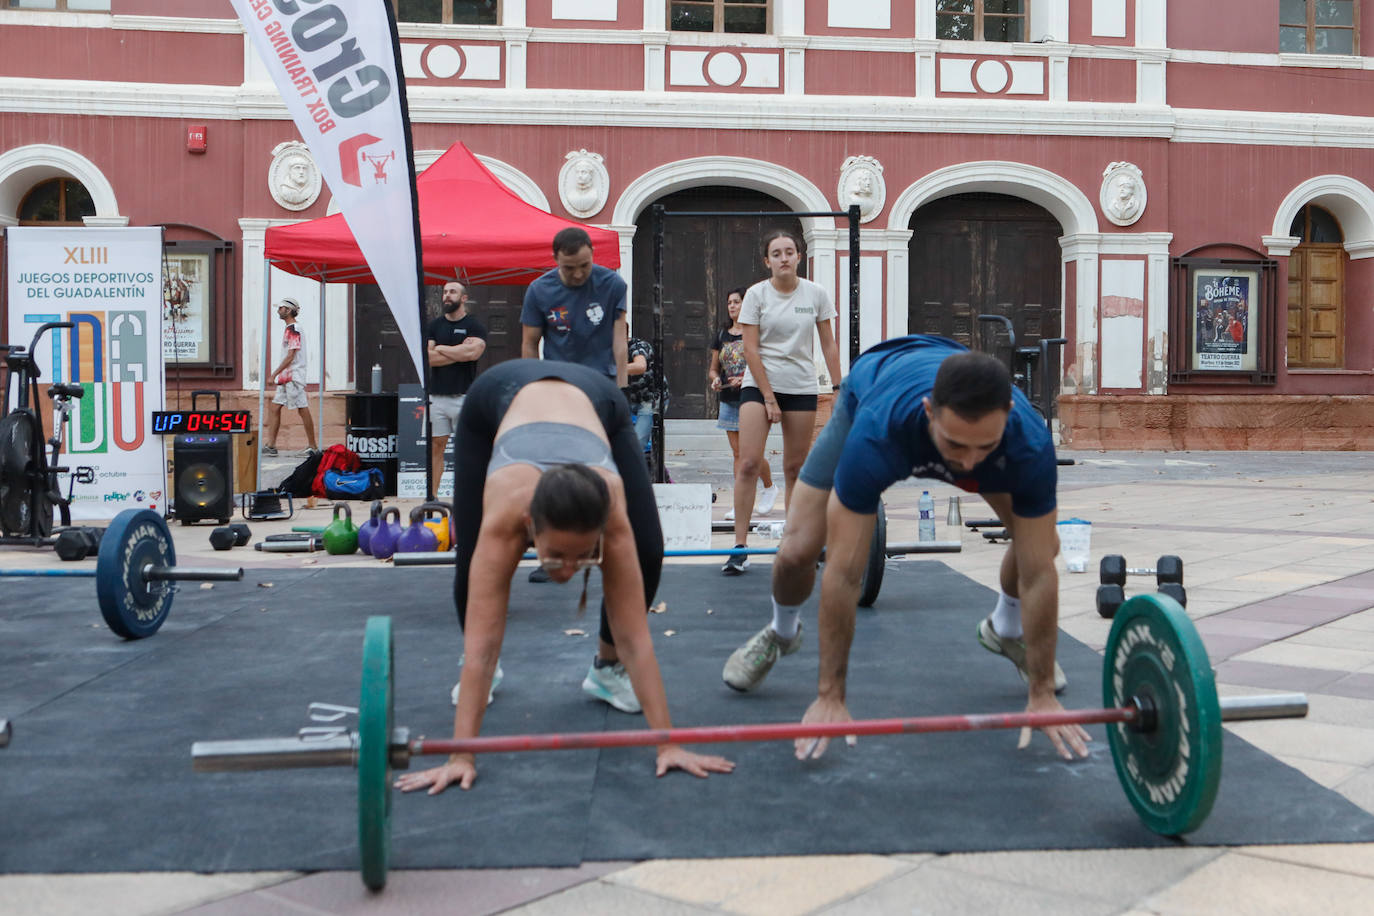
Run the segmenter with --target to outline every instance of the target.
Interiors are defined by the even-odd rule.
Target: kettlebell
[[[400,509],[394,506],[386,508],[380,517],[379,525],[370,542],[371,554],[375,558],[385,560],[393,556],[397,550],[397,545],[402,533]]]
[[[351,555],[358,550],[358,530],[352,521],[350,507],[345,503],[335,503],[333,510],[333,521],[324,529],[323,536],[325,550],[332,555]],[[341,510],[344,515],[340,517]]]
[[[410,524],[399,536],[396,547],[396,552],[400,553],[435,552],[438,548],[438,540],[434,532],[425,525],[424,518],[426,511],[425,505],[420,505],[411,510],[410,517]]]
[[[452,544],[450,519],[451,509],[448,503],[436,501],[423,504],[421,508],[425,509],[425,526],[435,533],[437,544],[435,550],[440,552],[449,550]]]
[[[380,523],[380,519],[383,509],[383,502],[379,500],[374,500],[371,506],[369,519],[358,528],[358,547],[365,554],[371,555],[370,542]]]

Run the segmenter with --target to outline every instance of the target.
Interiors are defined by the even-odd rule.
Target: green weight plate
[[[1161,835],[1176,836],[1195,830],[1209,815],[1218,790],[1222,758],[1222,721],[1213,674],[1201,639],[1182,607],[1166,595],[1144,594],[1127,600],[1116,613],[1106,646],[1103,682],[1104,706],[1125,706],[1134,696],[1153,702],[1158,720],[1154,729],[1144,733],[1123,722],[1108,726],[1109,741],[1118,777],[1131,803],[1148,828]]]
[[[122,511],[109,525],[101,541],[95,572],[97,598],[102,617],[115,633],[127,639],[138,639],[153,635],[161,627],[170,609],[174,593],[169,583],[143,579],[144,566],[175,566],[175,549],[166,521],[156,512],[144,509]]]
[[[880,591],[885,571],[887,540],[885,510],[881,500],[877,511],[875,527],[870,545],[870,551],[863,577],[858,605],[862,607],[871,607],[876,601]]]
[[[358,784],[359,838],[362,880],[369,889],[379,891],[385,886],[389,859],[391,791],[390,764],[390,744],[393,727],[393,655],[390,617],[377,616],[368,619],[365,632],[359,718]]]

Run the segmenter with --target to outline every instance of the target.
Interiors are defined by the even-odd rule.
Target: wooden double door
[[[783,212],[791,209],[775,198],[757,191],[724,187],[701,187],[677,192],[657,200],[669,212],[728,211],[728,216],[670,217],[664,220],[662,323],[664,370],[670,393],[667,418],[702,419],[717,416],[717,399],[707,384],[711,345],[718,331],[728,324],[725,296],[732,287],[746,287],[767,277],[760,249],[761,236],[768,230],[783,227],[802,237],[800,221],[794,217],[767,217],[755,215],[760,212]],[[633,335],[652,341],[654,287],[652,210],[647,207],[637,220],[634,246]]]
[[[1060,224],[1040,206],[1009,196],[978,193],[943,198],[919,209],[912,217],[908,285],[908,332],[938,334],[1011,360],[1007,337],[996,324],[977,321],[979,314],[999,315],[1010,319],[1018,347],[1036,347],[1041,339],[1062,337]],[[1045,379],[1051,385],[1050,402],[1058,395],[1060,356],[1052,347],[1050,367],[1034,366],[1035,398],[1040,396]]]

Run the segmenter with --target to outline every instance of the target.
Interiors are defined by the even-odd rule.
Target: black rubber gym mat
[[[356,778],[348,768],[196,775],[189,751],[194,740],[286,736],[310,724],[310,702],[356,706],[363,624],[370,613],[391,613],[395,626],[397,723],[433,737],[451,733],[449,696],[460,648],[447,570],[379,568],[250,573],[244,582],[184,588],[160,634],[127,644],[103,628],[89,583],[10,579],[0,611],[0,716],[14,720],[14,741],[0,753],[0,872],[169,870],[351,869],[356,867]],[[1067,848],[1172,845],[1141,826],[1120,788],[1099,726],[1091,760],[1060,763],[1043,738],[1017,752],[1015,732],[867,738],[851,749],[836,743],[821,762],[797,763],[787,743],[713,745],[740,765],[734,774],[701,781],[679,773],[655,780],[652,749],[506,754],[482,758],[477,786],[436,797],[393,793],[393,867],[562,866],[590,859]],[[935,561],[892,563],[876,608],[861,610],[850,669],[850,711],[864,718],[1020,709],[1025,691],[1009,663],[979,648],[973,634],[992,593]],[[815,694],[815,599],[808,608],[804,649],[782,661],[758,692],[740,696],[722,685],[719,670],[730,651],[767,621],[768,566],[730,580],[708,566],[671,568],[659,593],[668,611],[650,618],[676,725],[796,720]],[[579,686],[595,649],[596,615],[575,616],[576,587],[532,584],[516,579],[503,662],[505,679],[487,716],[484,734],[641,728],[643,717],[622,715],[584,697]],[[1186,842],[1208,844],[1374,841],[1374,817],[1229,734],[1222,786],[1212,818]],[[1072,640],[1060,638],[1061,660],[1070,678],[1066,706],[1100,705],[1100,656]]]

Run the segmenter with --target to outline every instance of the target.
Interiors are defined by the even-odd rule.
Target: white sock
[[[1021,604],[1020,600],[1007,595],[999,591],[999,600],[991,616],[992,626],[996,634],[1002,638],[1017,639],[1023,637],[1023,631],[1020,612]]]
[[[772,629],[782,638],[789,641],[795,638],[800,627],[800,618],[801,606],[788,606],[780,605],[775,598],[772,599],[773,613]]]

